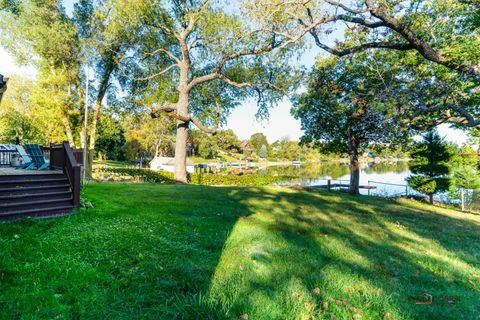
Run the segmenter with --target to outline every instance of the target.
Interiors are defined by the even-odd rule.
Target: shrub
[[[291,177],[283,176],[278,176],[259,174],[246,174],[238,175],[230,174],[226,175],[222,174],[209,174],[196,173],[192,174],[189,174],[189,181],[194,184],[209,185],[249,186],[264,186],[288,180]],[[117,168],[105,167],[103,168],[98,168],[94,170],[94,179],[104,181],[144,182],[155,183],[174,183],[173,177],[173,173],[162,171],[153,171],[148,169],[130,168]]]
[[[106,167],[102,168],[98,168],[94,170],[94,179],[98,180],[109,181],[131,181],[138,182],[161,183],[173,183],[173,173],[162,171],[155,171],[147,169],[133,168],[119,168]]]

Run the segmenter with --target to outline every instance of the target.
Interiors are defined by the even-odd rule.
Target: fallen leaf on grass
[[[320,294],[320,290],[317,286],[316,288],[312,289],[312,293],[315,295],[319,295]]]
[[[309,302],[305,304],[305,306],[308,311],[312,311],[314,308],[314,304]]]

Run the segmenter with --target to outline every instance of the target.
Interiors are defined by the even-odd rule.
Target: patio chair
[[[38,170],[44,170],[48,168],[50,164],[50,163],[45,160],[45,157],[43,152],[39,145],[35,144],[29,144],[25,145],[26,150],[31,158],[34,166],[30,166],[26,168],[28,170],[36,168]]]
[[[21,169],[26,169],[29,167],[33,167],[34,165],[34,164],[31,158],[27,153],[23,147],[24,146],[18,145],[16,147],[17,151],[22,159],[22,164],[16,168],[16,170]]]

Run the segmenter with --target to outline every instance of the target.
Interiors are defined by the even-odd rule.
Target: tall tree
[[[311,75],[307,92],[301,94],[294,99],[293,115],[301,120],[302,128],[306,132],[302,140],[319,142],[325,152],[348,152],[350,159],[350,183],[349,192],[354,195],[359,193],[360,172],[359,155],[361,150],[370,144],[375,143],[400,142],[406,138],[408,131],[402,130],[395,120],[395,99],[392,95],[391,87],[386,81],[392,79],[391,70],[374,57],[364,55],[362,58],[354,59],[338,58],[334,57],[318,61]]]
[[[416,190],[427,195],[431,204],[433,204],[433,195],[439,192],[448,190],[450,182],[449,176],[450,168],[448,163],[452,156],[448,146],[440,135],[434,129],[423,136],[423,140],[415,145],[411,152],[412,161],[408,164],[412,174],[407,180],[409,185]]]
[[[477,0],[446,1],[442,0],[404,0],[392,1],[360,0],[353,1],[331,0],[293,1],[285,0],[245,0],[247,10],[268,29],[278,34],[295,36],[298,30],[308,28],[308,32],[318,47],[333,55],[341,57],[374,49],[390,49],[405,55],[409,52],[415,52],[425,65],[436,65],[444,68],[443,73],[449,71],[449,77],[456,77],[460,81],[473,82],[474,86],[466,92],[479,94],[480,80],[480,52],[478,48],[480,44],[480,8]],[[479,100],[474,102],[473,106],[462,99],[458,100],[450,99],[443,103],[422,105],[420,109],[416,111],[416,115],[427,116],[438,122],[449,122],[471,127],[480,126],[480,115],[478,111]],[[335,31],[344,32],[345,36],[336,40],[332,47],[331,34]],[[432,87],[437,87],[437,83],[432,83]]]
[[[248,97],[256,97],[261,110],[266,110],[268,104],[279,100],[294,81],[293,70],[289,70],[288,65],[291,52],[284,49],[302,37],[307,31],[299,32],[296,37],[286,37],[274,34],[241,19],[233,13],[233,8],[226,9],[220,4],[214,1],[170,1],[166,2],[151,0],[141,2],[131,0],[122,2],[122,10],[114,20],[123,25],[139,25],[144,28],[136,35],[145,41],[137,49],[139,67],[133,72],[128,63],[134,56],[124,59],[124,70],[131,73],[143,73],[134,77],[138,80],[143,80],[155,83],[160,87],[168,87],[175,94],[161,97],[152,113],[154,118],[164,111],[176,119],[175,180],[182,182],[187,182],[186,167],[186,150],[189,126],[192,123],[204,132],[215,133],[215,129],[207,126],[211,120],[226,112]],[[166,82],[175,84],[172,88]]]
[[[69,142],[73,147],[75,143],[75,129],[78,116],[81,111],[82,100],[81,83],[79,76],[79,72],[81,65],[81,60],[77,30],[71,20],[66,13],[61,1],[51,0],[39,1],[29,0],[9,1],[0,8],[0,39],[4,47],[15,56],[18,62],[25,64],[35,64],[38,68],[38,78],[37,82],[39,90],[44,92],[39,103],[44,103],[46,108],[54,108],[58,113],[58,125],[62,127]]]
[[[136,31],[134,28],[117,28],[117,24],[113,19],[115,9],[109,1],[97,0],[80,0],[74,5],[73,20],[78,31],[85,57],[85,65],[95,73],[95,90],[92,90],[94,102],[94,107],[89,130],[89,149],[94,151],[97,140],[97,127],[103,103],[109,89],[115,94],[119,91],[123,91],[123,95],[131,89],[132,83],[130,79],[119,72],[118,63],[141,39],[135,37]]]

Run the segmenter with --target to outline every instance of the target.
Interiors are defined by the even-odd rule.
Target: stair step
[[[35,180],[41,180],[59,178],[65,178],[64,174],[60,173],[56,174],[38,174],[8,175],[0,175],[0,183],[6,181],[16,181]]]
[[[19,210],[33,208],[31,209],[40,208],[44,208],[52,205],[57,205],[72,204],[72,200],[71,196],[63,198],[57,199],[44,199],[40,200],[16,202],[8,203],[0,203],[0,214],[4,211],[15,210]]]
[[[45,189],[51,190],[51,191],[59,189],[67,189],[63,191],[67,191],[71,189],[69,184],[53,184],[55,185],[41,186],[18,186],[14,187],[0,188],[0,195],[5,194],[9,194],[13,193],[18,194],[18,193],[27,192],[31,193],[40,192],[40,193],[45,191]]]
[[[30,216],[35,217],[44,217],[57,216],[72,212],[75,208],[71,205],[62,205],[60,206],[54,206],[47,208],[34,209],[30,209],[11,211],[0,213],[0,220],[7,220],[28,217]]]
[[[41,179],[30,179],[26,180],[24,179],[18,180],[14,179],[2,181],[0,181],[0,186],[2,187],[14,185],[25,185],[36,184],[34,185],[43,184],[60,183],[64,183],[68,182],[68,179],[62,176],[62,177],[57,178]]]
[[[53,198],[66,198],[71,197],[71,191],[56,191],[44,190],[44,192],[30,193],[25,193],[10,195],[0,195],[0,204],[4,203],[17,201],[22,199],[37,198],[41,197],[46,198],[52,199]]]

